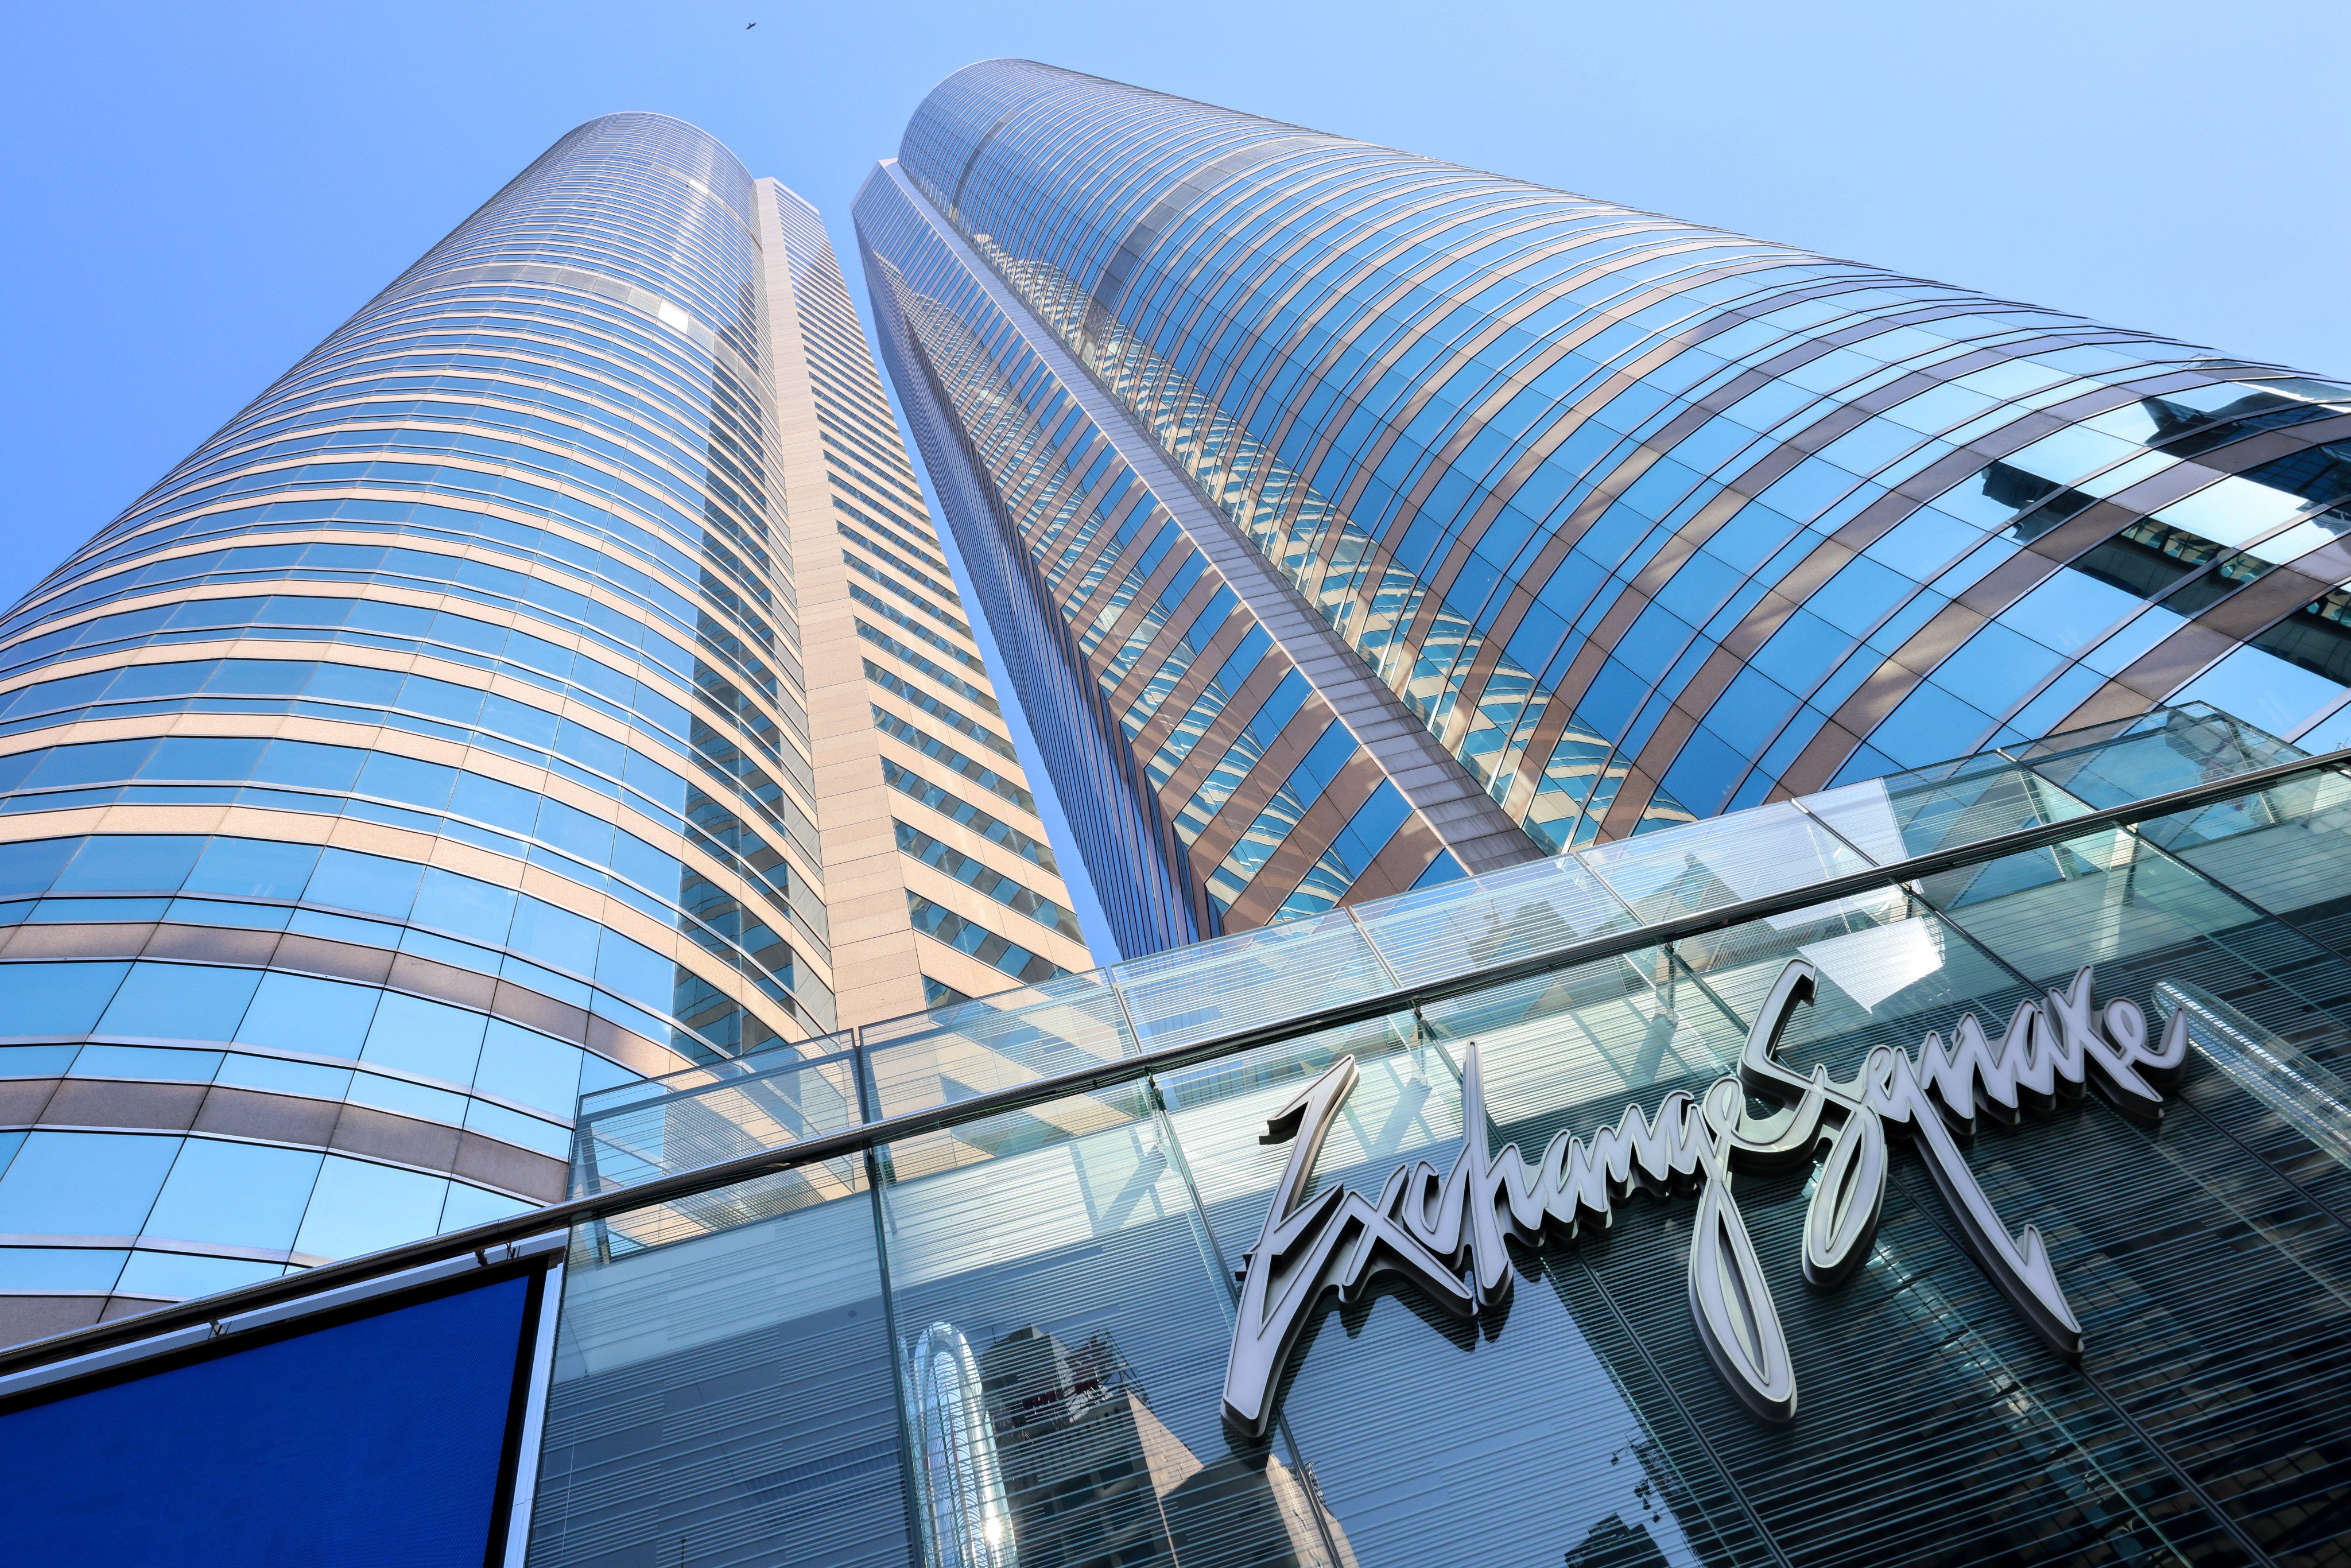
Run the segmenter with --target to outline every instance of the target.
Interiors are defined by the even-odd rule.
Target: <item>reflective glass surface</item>
[[[1102,687],[1107,750],[1185,838],[1160,863],[1201,883],[1226,926],[1398,890],[1337,836],[1369,789],[1315,827],[1310,852],[1251,860],[1250,835],[1279,839],[1301,815],[1238,785],[1259,763],[1220,716],[1237,694],[1208,677],[1203,591],[1146,613],[1155,584],[1180,589],[1182,544],[1156,556],[1157,509],[1203,503],[1281,580],[1263,592],[1235,573],[1237,624],[1300,598],[1526,835],[1554,852],[2198,700],[2323,750],[2350,734],[2351,389],[2189,346],[1023,60],[968,66],[929,94],[856,208],[893,370],[973,476],[968,502],[1071,629],[1079,685]],[[1259,901],[1240,890],[1270,873],[1283,884]],[[1128,672],[1121,630],[1150,645]],[[1041,662],[1068,639],[1019,643]]]
[[[2326,1563],[2341,1553],[2351,1243],[2351,963],[2337,929],[2351,781],[2324,767],[2189,812],[2148,818],[1667,945],[1642,944],[1641,925],[2093,809],[2070,783],[2112,805],[2249,771],[2293,749],[2196,708],[1647,836],[1625,845],[1438,887],[860,1031],[868,1096],[890,1114],[1083,1069],[1104,1086],[983,1114],[752,1185],[621,1216],[574,1236],[579,1350],[558,1378],[610,1414],[549,1442],[562,1465],[604,1466],[601,1493],[550,1479],[539,1505],[605,1528],[539,1538],[534,1563],[670,1542],[690,1562],[758,1531],[767,1561],[1043,1563]],[[1645,1177],[1627,1150],[1610,1219],[1511,1244],[1498,1301],[1463,1318],[1394,1250],[1383,1282],[1306,1311],[1261,1437],[1220,1416],[1241,1289],[1267,1239],[1270,1207],[1379,1193],[1392,1220],[1466,1201],[1443,1182],[1476,1127],[1485,1158],[1577,1159],[1635,1105],[1658,1121],[1739,1066],[1790,962],[1817,977],[1776,1039],[1798,1081],[1998,1036],[2083,983],[2111,1030],[2183,1019],[2181,1072],[2151,1120],[2057,1075],[1937,1127],[2005,1226],[2034,1239],[2080,1327],[2080,1354],[2058,1354],[2000,1285],[1917,1134],[1886,1147],[1884,1207],[1858,1266],[1832,1287],[1806,1282],[1806,1210],[1838,1160],[1741,1169],[1730,1186],[1801,1394],[1792,1421],[1764,1421],[1742,1403],[1693,1318],[1692,1251],[1714,1173]],[[630,1086],[597,1097],[617,1134],[718,1121],[743,1142],[778,1147],[778,1106],[805,1118],[825,1065],[750,1062],[748,1079]],[[1301,1107],[1346,1058],[1354,1066],[1301,1187],[1286,1199]],[[1266,1025],[1273,1037],[1180,1068],[1119,1077],[1122,1055]],[[624,1494],[622,1457],[678,1452],[695,1430],[726,1462]],[[1615,933],[1614,952],[1480,985],[1477,970]],[[1311,1012],[1386,988],[1397,1010],[1333,1029]],[[1785,1114],[1733,1090],[1730,1113],[1767,1142]],[[817,1472],[797,1456],[831,1437],[842,1469]]]
[[[560,1197],[579,1161],[585,1190],[853,1120],[873,1088],[829,1037],[849,1025],[1087,970],[1093,960],[999,700],[820,214],[693,126],[658,114],[612,114],[569,131],[0,617],[0,1335],[4,1345],[497,1218]],[[602,1120],[613,1092],[695,1082],[769,1107],[765,1122],[733,1102]],[[812,1074],[788,1092],[775,1064],[805,1059]]]
[[[795,583],[771,474],[774,408],[751,179],[728,152],[691,125],[641,113],[593,120],[564,137],[0,617],[0,1342],[45,1333],[520,1211],[564,1192],[578,1094],[831,1030],[835,1020]]]

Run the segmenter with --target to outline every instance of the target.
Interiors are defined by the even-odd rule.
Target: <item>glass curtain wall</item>
[[[2351,578],[2351,391],[2278,368],[1029,62],[997,59],[956,72],[929,95],[859,206],[880,302],[903,294],[918,381],[934,380],[1049,579],[1060,543],[1049,516],[1013,505],[1040,444],[1082,457],[1067,403],[970,298],[1001,288],[1030,333],[1081,364],[1119,427],[1160,452],[1525,832],[1547,849],[1601,841],[2179,702],[2203,699],[2321,749],[2351,730],[2346,578]],[[1264,805],[1237,802],[1191,867],[1211,887]],[[924,223],[955,235],[987,288],[959,287],[916,244]],[[1133,736],[1136,771],[1164,760],[1183,717]],[[1209,690],[1195,660],[1155,714],[1186,714]],[[1199,803],[1200,778],[1153,779],[1170,819]],[[1178,762],[1208,768],[1240,742],[1228,727]]]
[[[935,475],[945,473],[967,559],[987,562],[998,620],[1023,628],[1013,666],[1035,711],[1052,715],[1047,755],[1063,796],[1115,806],[1077,831],[1126,953],[1179,946],[1200,934],[1257,925],[1525,858],[1532,848],[1463,780],[1447,776],[1442,755],[1395,744],[1418,727],[1382,688],[1351,671],[1346,654],[1238,540],[1204,527],[1181,481],[1085,404],[1082,373],[1026,322],[1018,302],[994,297],[968,250],[888,171],[870,181],[857,205],[884,345]]]
[[[0,618],[0,1338],[26,1338],[517,1211],[562,1195],[576,1094],[833,1027],[794,599],[768,475],[770,413],[748,176],[709,136],[660,115],[614,115],[570,132]]]
[[[549,1568],[632,1548],[690,1562],[954,1565],[1571,1563],[2331,1563],[2350,1531],[2351,1457],[2340,1416],[2351,1382],[2351,968],[2343,921],[2351,777],[2322,767],[2241,796],[1664,945],[1643,942],[1647,924],[2239,773],[2295,752],[2208,709],[2182,709],[2134,734],[2095,733],[1849,787],[864,1030],[840,1058],[614,1089],[584,1105],[586,1178],[607,1186],[1064,1071],[1479,971],[1583,937],[1621,938],[1604,957],[1109,1085],[607,1222],[575,1236],[530,1562]],[[2155,1123],[2052,1082],[1974,1115],[1962,1155],[2009,1227],[2034,1226],[2083,1332],[2078,1359],[2054,1353],[1974,1258],[1918,1155],[1897,1145],[1866,1262],[1829,1289],[1801,1277],[1813,1161],[1737,1176],[1736,1198],[1783,1327],[1802,1398],[1791,1424],[1764,1423],[1734,1396],[1693,1326],[1688,1263],[1699,1204],[1668,1180],[1568,1238],[1514,1250],[1499,1304],[1465,1319],[1404,1278],[1310,1316],[1259,1438],[1219,1419],[1238,1291],[1290,1154],[1266,1129],[1344,1054],[1359,1071],[1321,1147],[1316,1186],[1379,1193],[1392,1172],[1451,1169],[1466,1134],[1533,1153],[1735,1072],[1750,1030],[1790,959],[1818,976],[1778,1048],[1799,1074],[2002,1026],[2093,965],[2094,1000],[2188,1019],[2186,1069]]]

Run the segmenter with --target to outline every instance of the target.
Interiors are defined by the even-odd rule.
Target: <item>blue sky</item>
[[[16,5],[0,84],[8,242],[0,250],[9,315],[0,601],[18,593],[569,126],[617,108],[656,109],[697,121],[822,207],[845,242],[847,200],[935,79],[976,57],[1022,55],[2313,370],[2351,375],[2341,276],[2351,225],[2333,155],[2351,6],[2281,0],[2243,6],[1987,0],[1878,3],[1411,4],[1281,0],[1140,5],[1095,3],[629,4],[500,0],[361,6],[312,4]]]
[[[2318,371],[2351,375],[2341,273],[2351,226],[2334,151],[2351,7],[2321,0],[2220,6],[2171,0],[1920,0],[1758,5],[1751,0],[1432,4],[1288,0],[1139,5],[912,0],[629,4],[507,0],[361,5],[16,5],[0,79],[8,346],[0,602],[22,591],[573,123],[619,109],[658,110],[696,121],[824,209],[848,256],[847,201],[933,82],[971,59],[1020,55]]]

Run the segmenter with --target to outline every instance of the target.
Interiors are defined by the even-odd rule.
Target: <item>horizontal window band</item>
[[[1889,887],[2085,836],[2252,795],[2306,773],[2351,766],[2350,747],[2040,824],[1816,883],[1562,945],[1501,965],[1383,991],[1293,1017],[1191,1042],[1181,1042],[871,1122],[857,1127],[654,1178],[637,1186],[572,1199],[509,1220],[491,1222],[322,1268],[299,1281],[266,1281],[122,1323],[96,1325],[0,1352],[0,1377],[135,1339],[288,1301],[319,1287],[342,1286],[507,1245],[554,1228],[672,1202],[801,1166],[855,1155],[880,1145],[1073,1094],[1081,1094],[1335,1027],[1410,1011],[1418,1007]]]

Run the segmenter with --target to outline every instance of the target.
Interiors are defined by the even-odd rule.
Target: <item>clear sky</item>
[[[2339,1],[1888,0],[1196,0],[1196,4],[1048,0],[704,0],[40,5],[17,0],[0,70],[7,334],[0,603],[12,601],[563,131],[612,110],[657,110],[696,121],[826,212],[852,279],[846,204],[931,84],[972,59],[1019,55],[2325,373],[2351,374],[2341,275],[2351,228],[2338,131],[2351,8]]]

